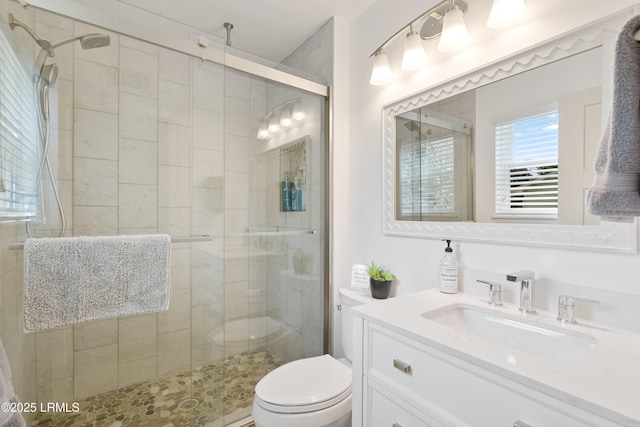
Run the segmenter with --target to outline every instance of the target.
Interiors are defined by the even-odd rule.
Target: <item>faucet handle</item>
[[[592,303],[599,304],[598,300],[584,298],[566,295],[560,295],[558,301],[558,314],[557,319],[563,323],[568,323],[573,324],[577,323],[576,321],[575,310],[576,301]]]
[[[476,282],[484,284],[489,285],[489,298],[487,302],[493,306],[502,306],[503,304],[502,289],[502,285],[478,279]]]

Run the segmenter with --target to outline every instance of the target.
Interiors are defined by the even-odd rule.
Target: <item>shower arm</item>
[[[16,19],[12,13],[9,13],[9,18],[8,18],[10,29],[14,30],[16,26],[21,28],[30,35],[33,39],[41,48],[47,52],[48,56],[53,57],[55,56],[54,48],[50,42],[41,38],[30,28],[22,22]]]
[[[52,49],[56,49],[67,44],[72,43],[76,41],[84,39],[85,37],[92,36],[97,36],[102,34],[96,33],[87,33],[80,35],[74,36],[64,39],[53,42],[52,47]]]

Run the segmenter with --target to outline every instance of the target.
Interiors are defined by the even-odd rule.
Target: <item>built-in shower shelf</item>
[[[305,274],[299,274],[294,272],[294,270],[281,270],[280,273],[282,275],[289,278],[296,279],[304,281],[315,281],[320,280],[320,276],[313,276],[309,274],[303,273]]]

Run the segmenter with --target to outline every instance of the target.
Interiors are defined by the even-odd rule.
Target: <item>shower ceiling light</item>
[[[386,84],[391,80],[392,74],[388,59],[384,51],[387,46],[401,34],[407,34],[401,70],[409,71],[421,68],[426,62],[426,54],[424,50],[423,40],[428,41],[441,37],[437,50],[444,52],[454,52],[472,43],[463,16],[467,11],[467,4],[465,0],[444,0],[439,3],[410,22],[390,37],[383,43],[369,56],[373,58],[373,66],[370,80],[370,84],[376,86]],[[497,8],[496,16],[504,17],[499,22],[506,20],[510,23],[517,23],[526,13],[526,8],[523,0],[494,0],[491,15],[495,14],[493,9]],[[422,22],[421,30],[416,33],[412,28]],[[492,16],[486,24],[493,29],[494,22]]]
[[[527,15],[527,9],[524,0],[494,0],[492,6],[490,14],[487,23],[487,27],[496,29],[509,27],[523,20]]]
[[[301,98],[295,98],[278,105],[266,113],[260,122],[257,135],[257,139],[265,140],[269,139],[277,134],[293,127],[305,119],[306,115],[302,107]]]

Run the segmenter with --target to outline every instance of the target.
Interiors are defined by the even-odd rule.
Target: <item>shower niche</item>
[[[280,212],[305,212],[307,209],[307,165],[306,161],[307,157],[307,143],[309,138],[308,136],[267,153],[267,156],[276,156],[279,160],[279,176],[283,179],[280,183]]]

